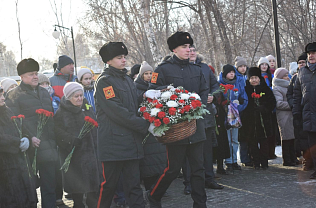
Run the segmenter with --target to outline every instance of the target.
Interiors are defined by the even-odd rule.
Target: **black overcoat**
[[[79,193],[98,192],[100,183],[100,178],[101,174],[100,164],[97,159],[96,149],[97,141],[97,129],[94,128],[82,138],[80,144],[76,146],[72,156],[68,171],[66,173],[62,170],[64,190],[68,193]],[[71,152],[75,138],[78,138],[80,131],[84,124],[85,115],[95,119],[93,108],[89,107],[85,107],[89,104],[85,98],[81,108],[77,107],[63,97],[61,101],[59,109],[58,109],[54,118],[55,124],[55,133],[62,163],[63,163],[70,152]]]

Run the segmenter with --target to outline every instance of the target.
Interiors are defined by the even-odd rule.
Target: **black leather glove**
[[[238,99],[240,105],[244,104],[244,99],[240,96]]]

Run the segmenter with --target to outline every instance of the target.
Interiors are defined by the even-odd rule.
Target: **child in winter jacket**
[[[41,73],[38,73],[38,80],[39,86],[40,86],[46,89],[51,97],[53,109],[55,114],[56,112],[59,107],[60,102],[60,98],[56,96],[55,95],[54,89],[50,86],[50,82],[47,76]]]
[[[95,103],[93,95],[94,95],[94,87],[93,74],[91,70],[89,68],[85,67],[81,67],[78,71],[77,78],[78,78],[78,82],[84,87],[84,96],[95,112]]]
[[[232,85],[233,89],[227,90],[227,93],[224,93],[224,96],[227,101],[227,112],[228,114],[226,121],[226,125],[229,144],[231,153],[231,157],[225,160],[226,166],[227,167],[226,171],[232,171],[233,169],[237,170],[241,170],[241,167],[237,163],[238,138],[238,129],[242,125],[238,124],[234,125],[233,123],[228,120],[229,113],[232,112],[233,106],[237,106],[236,110],[238,114],[240,124],[240,114],[246,107],[248,102],[248,98],[245,92],[244,87],[244,82],[236,76],[235,72],[235,68],[231,65],[226,64],[223,68],[222,72],[220,76],[220,83],[224,85]],[[228,103],[230,102],[234,103],[231,105]],[[228,110],[230,106],[231,111]]]

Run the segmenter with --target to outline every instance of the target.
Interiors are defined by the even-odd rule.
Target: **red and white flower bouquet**
[[[154,127],[153,131],[156,137],[160,137],[164,135],[171,127],[171,126],[179,123],[185,121],[189,121],[196,119],[202,119],[204,114],[209,113],[205,108],[205,104],[202,104],[200,96],[196,93],[189,92],[182,87],[180,86],[176,88],[171,87],[169,90],[162,92],[160,96],[156,99],[152,99],[148,98],[141,103],[139,110],[140,115],[145,119],[149,121]]]

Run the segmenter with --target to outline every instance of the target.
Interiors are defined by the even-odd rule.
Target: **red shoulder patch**
[[[152,74],[151,83],[156,83],[158,78],[158,73],[153,72]]]
[[[108,86],[110,87],[103,88],[104,94],[106,99],[109,99],[115,97],[115,94],[112,86]]]

